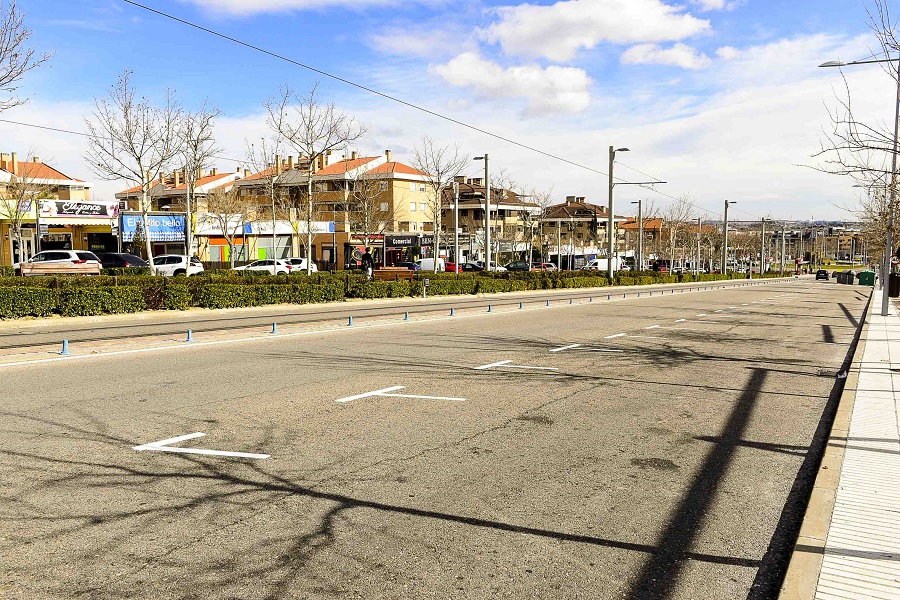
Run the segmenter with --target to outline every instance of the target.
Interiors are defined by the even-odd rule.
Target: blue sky
[[[839,72],[815,67],[831,58],[854,59],[868,55],[876,42],[868,32],[864,5],[856,0],[573,0],[533,3],[419,0],[148,0],[148,5],[492,131],[605,171],[608,145],[631,147],[623,162],[670,182],[659,190],[676,197],[687,193],[698,206],[717,211],[725,198],[736,199],[747,217],[769,215],[779,218],[843,218],[856,195],[849,182],[807,169],[829,123],[825,104],[835,104],[832,87],[841,85]],[[21,91],[32,98],[30,105],[7,112],[1,117],[81,130],[93,98],[102,95],[123,69],[131,69],[140,92],[155,98],[170,87],[188,108],[208,98],[223,111],[218,133],[229,157],[243,157],[243,140],[265,134],[260,103],[284,83],[304,91],[319,80],[321,95],[364,121],[370,129],[358,150],[372,154],[391,148],[399,160],[409,160],[411,148],[424,133],[473,155],[491,151],[494,164],[526,187],[552,188],[557,199],[576,194],[605,204],[605,178],[415,112],[115,0],[18,0],[39,50],[55,52],[50,67],[31,73]],[[0,123],[3,151],[35,149],[77,177],[97,181],[82,161],[83,142],[71,136],[35,132]],[[881,120],[891,118],[891,81],[875,67],[846,72],[861,101],[859,110]],[[631,199],[650,198],[662,209],[671,199],[635,188],[619,188],[623,208]],[[96,181],[96,196],[109,197],[120,184]],[[644,177],[617,166],[619,176]]]

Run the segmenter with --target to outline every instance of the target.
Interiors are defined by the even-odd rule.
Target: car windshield
[[[84,252],[78,251],[80,252],[76,252],[77,257],[81,260],[99,261],[99,259],[96,255],[91,252]]]

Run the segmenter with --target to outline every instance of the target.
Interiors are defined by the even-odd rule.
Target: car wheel
[[[186,271],[183,269],[179,269],[175,271],[174,271],[173,275],[176,276],[180,276],[186,275]]]

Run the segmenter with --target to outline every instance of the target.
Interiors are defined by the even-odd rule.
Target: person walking
[[[362,257],[361,261],[361,265],[366,274],[367,280],[372,280],[373,276],[373,271],[375,267],[375,262],[373,257],[370,251],[370,247],[366,247],[365,252]]]

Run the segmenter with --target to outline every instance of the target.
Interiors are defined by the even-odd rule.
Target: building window
[[[417,208],[417,203],[415,202],[410,202],[410,210],[411,212],[415,212]]]
[[[418,185],[420,186],[419,187],[418,191],[421,192],[426,192],[426,184],[422,183]]]
[[[460,212],[460,216],[465,217],[469,216],[468,215],[468,209],[461,209]]]
[[[388,191],[388,182],[386,181],[383,181],[379,182],[379,191],[384,192]]]
[[[409,187],[410,185],[410,191],[416,191],[416,183],[414,182],[410,182]]]
[[[380,203],[380,210],[383,212],[387,212],[388,210],[388,204],[387,202],[384,202]]]
[[[427,210],[427,206],[425,202],[421,202],[423,203],[420,203],[420,209],[423,213],[424,212]]]

